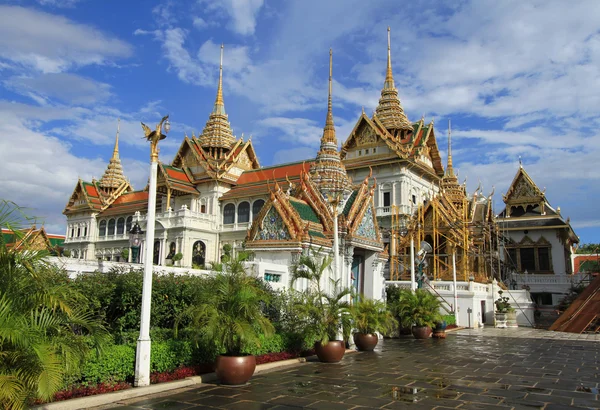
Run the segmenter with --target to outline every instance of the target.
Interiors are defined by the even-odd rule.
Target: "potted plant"
[[[417,289],[415,292],[403,293],[402,297],[397,300],[395,308],[399,315],[403,326],[412,326],[412,333],[415,338],[420,339],[430,338],[432,332],[432,328],[437,323],[442,321],[442,317],[439,311],[441,304],[435,295],[423,289]]]
[[[446,338],[446,334],[447,322],[443,319],[439,322],[437,322],[433,330],[432,337],[435,338],[440,339],[444,339]]]
[[[509,313],[514,312],[514,308],[510,306],[509,298],[501,295],[503,295],[503,290],[498,290],[499,298],[495,302],[496,310],[495,314],[496,326],[497,327],[507,328],[507,320]],[[515,324],[516,322],[516,316],[515,318]]]
[[[246,353],[249,348],[259,344],[260,335],[269,335],[273,333],[273,325],[262,313],[261,305],[269,301],[269,294],[264,288],[260,287],[256,278],[246,274],[244,264],[249,255],[241,251],[237,256],[224,263],[214,264],[212,268],[216,275],[207,278],[199,293],[199,303],[191,305],[182,317],[190,318],[190,329],[198,338],[205,337],[212,341],[221,348],[222,354],[217,357],[215,370],[218,378],[222,384],[233,385],[244,385],[253,375],[256,365],[255,357]]]
[[[359,351],[373,351],[378,342],[378,337],[377,332],[384,334],[389,334],[395,327],[397,323],[392,314],[387,308],[385,303],[377,300],[360,298],[351,308],[351,315],[353,322],[353,327],[357,330],[354,334],[354,341]]]
[[[179,265],[179,261],[181,261],[183,257],[182,253],[180,252],[173,255],[172,260],[175,265]]]
[[[352,293],[350,289],[339,287],[339,281],[331,281],[333,292],[329,294],[323,290],[321,281],[331,265],[332,259],[329,255],[319,256],[320,251],[311,250],[310,254],[300,256],[298,263],[291,266],[291,282],[292,286],[298,279],[307,279],[311,286],[305,291],[303,300],[298,307],[301,315],[300,320],[305,331],[305,334],[313,336],[315,342],[314,346],[316,354],[321,362],[334,363],[341,361],[345,353],[346,346],[344,340],[340,340],[338,336],[341,332],[348,336],[351,322],[348,298]]]

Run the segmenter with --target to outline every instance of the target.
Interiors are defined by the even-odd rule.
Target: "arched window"
[[[129,233],[131,231],[132,227],[132,216],[129,216],[126,220],[126,233]]]
[[[244,223],[249,222],[250,212],[250,206],[249,202],[244,201],[238,205],[238,223]]]
[[[254,201],[252,208],[252,211],[253,219],[256,219],[261,210],[264,205],[265,201],[261,199]]]
[[[99,225],[99,236],[101,237],[106,236],[106,230],[107,224],[106,220],[102,220]]]
[[[192,253],[192,260],[193,266],[196,265],[199,267],[203,266],[205,264],[205,260],[206,246],[202,241],[196,241],[193,246]]]
[[[114,219],[110,219],[108,223],[108,230],[107,234],[110,235],[114,235],[115,233],[115,221]]]
[[[119,218],[117,221],[117,234],[121,235],[124,234],[125,224],[125,219],[123,218]]]
[[[70,237],[74,237],[75,235],[75,231],[73,226],[71,229],[71,232]]]
[[[226,224],[233,224],[235,219],[235,208],[234,204],[228,204],[224,207],[223,216],[223,223]]]
[[[80,237],[81,235],[81,227],[78,227],[77,230],[77,237]]]
[[[88,232],[88,228],[86,224],[84,227],[84,237],[87,237]]]

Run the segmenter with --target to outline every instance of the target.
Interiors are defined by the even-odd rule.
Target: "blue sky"
[[[147,181],[149,151],[138,122],[154,123],[169,112],[173,129],[161,146],[160,160],[170,163],[185,134],[201,133],[215,98],[220,44],[224,42],[224,100],[235,135],[251,137],[263,166],[314,157],[325,120],[329,46],[334,51],[334,116],[340,143],[348,136],[363,108],[370,114],[377,104],[385,73],[387,25],[391,26],[393,70],[402,103],[410,120],[435,119],[438,141],[445,161],[447,120],[452,118],[454,164],[472,192],[480,179],[487,194],[495,187],[495,208],[502,209],[502,196],[516,173],[520,156],[528,173],[545,192],[552,206],[570,218],[582,242],[600,242],[596,204],[600,196],[597,166],[600,156],[600,113],[600,1],[495,1],[313,0],[291,1],[265,0],[132,1],[55,0],[13,1],[0,4],[0,196],[31,208],[31,213],[43,218],[49,232],[64,233],[65,220],[62,211],[78,179],[101,178],[112,152],[118,117],[121,121],[120,151],[125,173],[137,190]]]

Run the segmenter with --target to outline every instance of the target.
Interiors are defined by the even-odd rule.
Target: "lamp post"
[[[414,292],[417,288],[414,269],[415,269],[415,264],[414,241],[414,234],[412,231],[410,234],[410,262],[411,270],[410,268],[411,291]],[[400,224],[399,234],[404,238],[409,232],[407,224],[408,216],[405,214],[403,214],[401,219]]]
[[[158,158],[158,142],[166,137],[166,133],[170,130],[170,125],[167,114],[157,125],[154,131],[141,122],[145,134],[145,138],[151,143],[151,147],[150,162],[151,160],[147,217],[146,236],[146,250],[144,256],[144,265],[141,312],[140,334],[137,342],[134,386],[146,386],[150,384],[150,364],[151,342],[149,334],[150,322],[153,265],[153,253],[152,251],[154,239],[156,199],[156,190]],[[162,133],[163,127],[165,135]]]
[[[320,190],[321,194],[330,206],[333,214],[333,219],[334,241],[333,245],[334,249],[334,269],[333,267],[335,281],[342,276],[338,273],[339,267],[339,245],[338,222],[338,217],[351,193],[351,189],[336,185],[322,184]],[[348,275],[348,282],[350,281],[350,275]],[[349,282],[348,286],[352,285]]]
[[[145,233],[140,227],[137,221],[129,232],[129,239],[131,250],[131,263],[139,263],[139,251],[143,234]]]

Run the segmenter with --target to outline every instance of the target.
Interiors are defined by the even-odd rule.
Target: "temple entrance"
[[[193,246],[192,253],[192,262],[193,266],[196,265],[200,267],[205,265],[205,259],[206,245],[201,241],[196,241]]]
[[[352,262],[351,274],[352,284],[353,288],[357,295],[362,295],[364,291],[364,257],[361,255],[354,255]]]
[[[154,242],[153,253],[153,263],[154,265],[158,265],[160,260],[160,241],[156,241]]]

